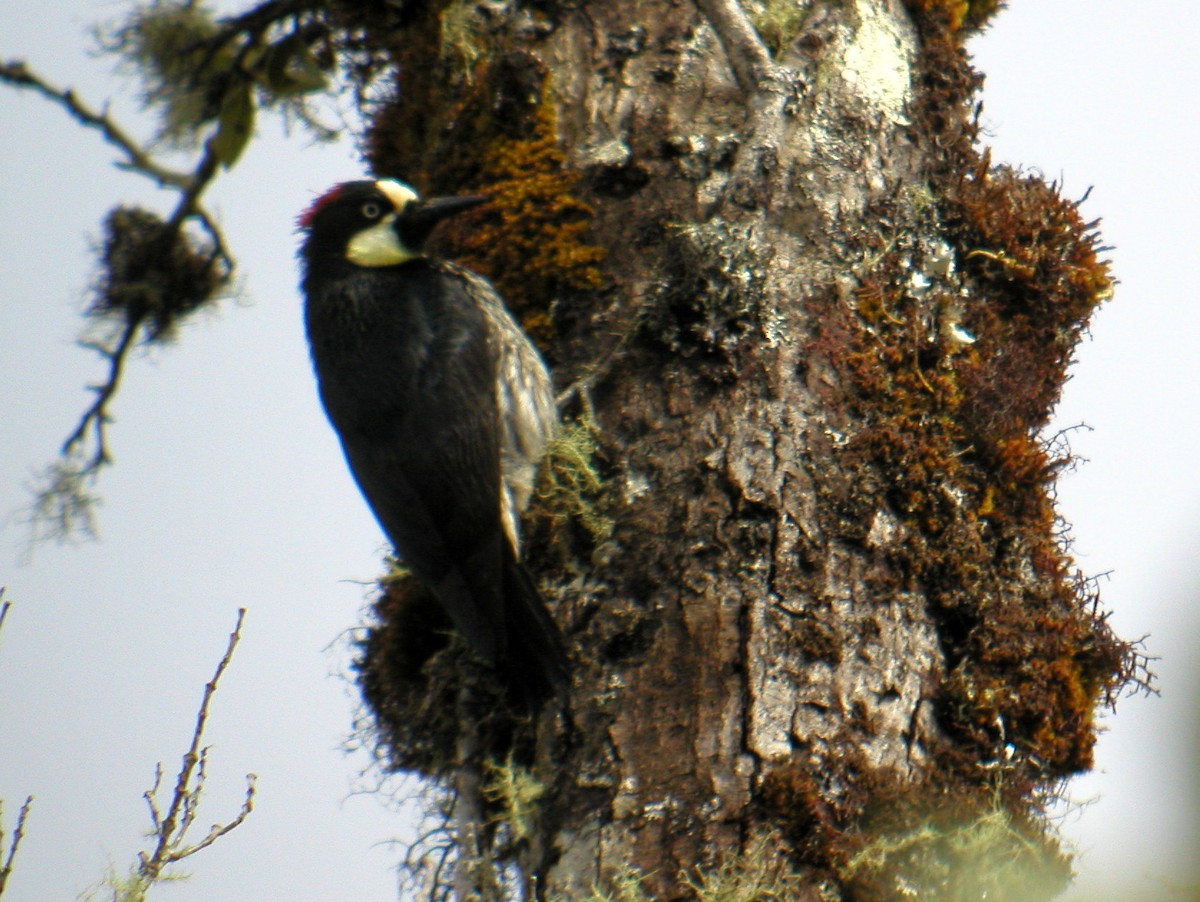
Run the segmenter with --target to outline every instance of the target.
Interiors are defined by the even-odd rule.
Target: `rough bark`
[[[616,0],[601,4],[450,4],[393,24],[385,48],[398,67],[396,94],[376,115],[368,150],[374,168],[432,191],[489,190],[496,208],[444,236],[443,247],[493,277],[544,347],[589,446],[600,483],[551,481],[529,517],[530,559],[573,645],[576,678],[569,713],[546,713],[536,725],[460,723],[454,719],[455,647],[429,635],[418,590],[392,586],[364,658],[364,687],[395,765],[449,781],[463,730],[487,733],[479,748],[530,770],[543,788],[530,832],[491,828],[494,855],[519,860],[527,893],[585,900],[635,874],[647,899],[694,899],[720,874],[771,873],[790,898],[893,898],[902,887],[945,899],[976,885],[1039,897],[1061,883],[1066,868],[1037,818],[1037,793],[1090,764],[1093,707],[1130,675],[1130,650],[1110,635],[1071,570],[1049,496],[1057,459],[1037,436],[1057,395],[1074,341],[1110,285],[1089,225],[1049,185],[990,167],[973,145],[972,93],[978,84],[960,49],[968,4],[866,0],[744,7],[731,0]],[[946,837],[1000,813],[1035,882],[1004,883]]]

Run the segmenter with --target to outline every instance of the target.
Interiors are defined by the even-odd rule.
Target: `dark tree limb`
[[[116,164],[121,169],[140,173],[155,180],[160,186],[185,190],[192,186],[194,178],[192,174],[168,168],[158,163],[139,142],[134,139],[109,116],[107,109],[97,112],[80,100],[72,88],[57,88],[29,68],[23,60],[13,60],[0,65],[0,80],[18,88],[30,89],[62,107],[75,119],[86,127],[100,131],[107,142],[125,154],[126,159]]]
[[[24,826],[33,801],[33,796],[31,795],[26,798],[19,811],[7,852],[4,856],[3,862],[0,866],[0,895],[3,895],[7,881],[12,871],[15,857],[24,835]],[[3,832],[0,830],[0,843],[3,839]]]
[[[79,343],[99,354],[109,364],[106,380],[90,387],[95,397],[61,447],[63,461],[50,465],[42,475],[43,485],[37,488],[31,516],[36,538],[44,534],[62,539],[78,528],[91,533],[91,508],[95,501],[87,491],[88,484],[112,461],[106,427],[112,420],[110,405],[117,394],[129,355],[141,339],[153,338],[150,315],[144,310],[124,309],[114,335],[104,340],[84,339]],[[227,276],[236,267],[217,222],[201,203],[202,195],[219,173],[221,163],[211,135],[193,169],[189,173],[164,166],[104,110],[98,112],[81,100],[71,88],[57,88],[18,59],[0,65],[0,81],[21,89],[30,89],[60,106],[84,126],[99,131],[125,158],[116,163],[118,168],[143,175],[162,187],[178,192],[178,200],[161,236],[166,257],[181,240],[188,221],[198,222],[211,243],[210,257]],[[111,317],[114,311],[99,309],[98,316]]]

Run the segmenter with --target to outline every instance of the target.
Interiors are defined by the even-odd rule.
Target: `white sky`
[[[121,872],[133,862],[148,822],[142,798],[159,760],[172,775],[190,737],[196,704],[241,606],[249,608],[242,644],[215,700],[207,738],[214,747],[200,831],[237,813],[246,772],[259,774],[258,806],[244,826],[191,861],[192,880],[160,888],[155,898],[175,902],[390,899],[395,897],[391,838],[403,832],[404,819],[372,795],[351,795],[367,757],[341,753],[355,709],[355,692],[340,676],[351,656],[343,632],[356,623],[384,545],[315,400],[295,286],[293,217],[323,187],[361,172],[351,147],[316,148],[269,125],[213,197],[241,267],[244,297],[185,329],[179,345],[140,356],[129,369],[110,436],[118,463],[102,476],[101,543],[44,548],[22,566],[23,528],[10,520],[0,531],[0,578],[15,606],[0,638],[0,791],[8,827],[27,792],[37,796],[6,901],[71,900],[113,864]],[[1096,431],[1074,436],[1074,448],[1091,462],[1060,485],[1061,510],[1074,524],[1079,563],[1088,572],[1114,571],[1103,592],[1119,634],[1133,638],[1149,632],[1164,695],[1124,700],[1099,745],[1098,771],[1071,784],[1073,797],[1094,802],[1063,825],[1082,853],[1076,900],[1171,899],[1170,885],[1197,880],[1198,683],[1196,594],[1200,484],[1192,458],[1200,430],[1200,364],[1189,343],[1200,330],[1192,247],[1200,188],[1195,161],[1200,6],[1180,0],[1140,8],[1117,0],[1017,0],[971,48],[988,77],[984,111],[996,157],[1063,177],[1069,197],[1096,186],[1083,212],[1102,218],[1122,285],[1095,320],[1059,413],[1062,425],[1086,420]],[[117,199],[168,209],[147,183],[111,169],[108,149],[46,101],[0,88],[0,257],[4,262],[0,333],[0,514],[23,507],[30,472],[48,461],[89,400],[81,386],[102,377],[100,361],[72,346],[100,218]],[[120,87],[103,62],[84,56],[87,26],[124,8],[117,0],[31,4],[0,0],[0,58],[18,57],[97,104]]]

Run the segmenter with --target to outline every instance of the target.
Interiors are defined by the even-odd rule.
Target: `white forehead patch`
[[[397,212],[402,212],[408,204],[417,200],[419,196],[408,184],[395,179],[380,179],[375,182],[375,187],[388,198]]]

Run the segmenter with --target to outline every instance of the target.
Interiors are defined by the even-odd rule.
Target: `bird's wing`
[[[342,440],[348,462],[362,492],[399,555],[434,592],[471,646],[483,657],[493,662],[505,647],[502,576],[504,538],[500,520],[499,430],[496,413],[494,357],[481,328],[463,328],[439,334],[429,356],[437,363],[427,366],[414,391],[407,392],[404,409],[383,413],[361,427],[351,441]]]

